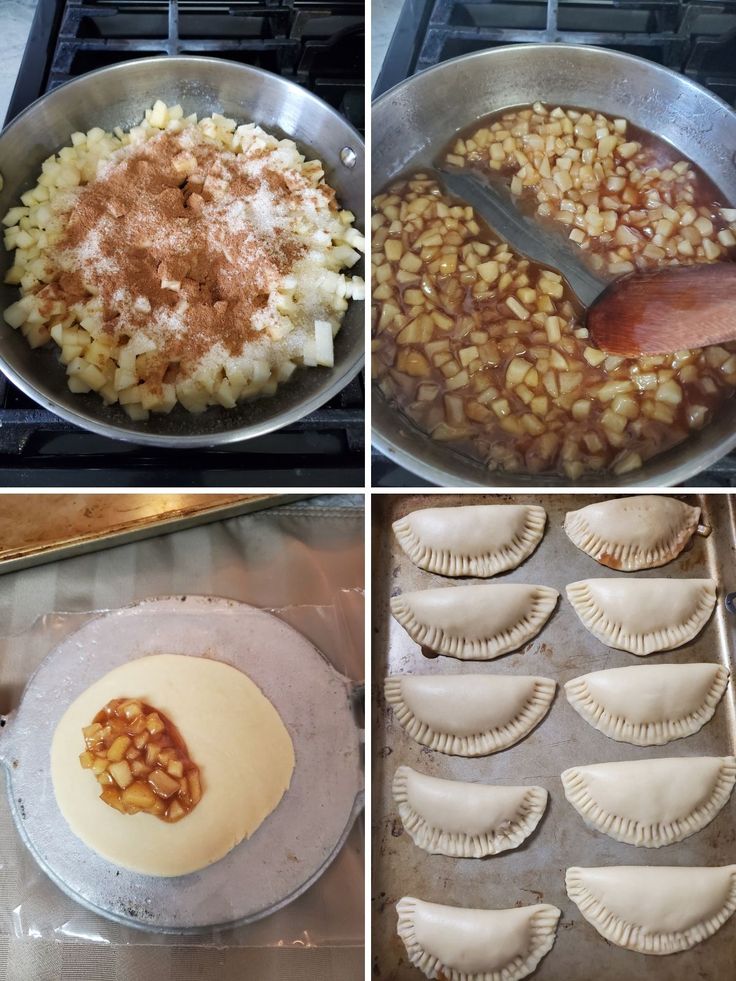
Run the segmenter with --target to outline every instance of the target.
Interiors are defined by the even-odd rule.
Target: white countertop
[[[403,5],[403,0],[372,0],[371,50],[371,91],[374,87],[378,76],[400,12]]]
[[[2,57],[0,61],[0,129],[4,120],[28,37],[36,5],[37,0],[0,0],[0,37],[2,37]]]

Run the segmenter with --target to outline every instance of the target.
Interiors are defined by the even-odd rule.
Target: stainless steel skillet
[[[88,73],[48,93],[25,110],[0,134],[0,170],[5,182],[0,197],[0,215],[17,202],[20,194],[34,185],[43,160],[69,142],[72,132],[99,126],[108,129],[133,126],[157,97],[201,116],[217,111],[243,122],[255,121],[274,134],[292,138],[303,152],[323,161],[328,182],[336,188],[340,204],[355,213],[358,226],[363,229],[364,201],[364,148],[360,135],[335,110],[299,85],[262,70],[215,58],[176,56],[139,59]],[[156,416],[139,423],[131,421],[119,407],[105,407],[95,394],[79,396],[68,391],[64,370],[51,347],[32,351],[19,333],[0,322],[0,371],[36,402],[73,423],[106,436],[148,444],[180,448],[221,444],[255,437],[293,422],[319,407],[344,387],[361,369],[364,345],[363,304],[352,302],[335,343],[335,367],[299,371],[274,396],[240,404],[235,410],[212,408],[197,417],[178,407],[169,415]],[[18,289],[1,283],[12,256],[0,248],[0,305],[4,308],[18,298]]]
[[[372,184],[374,193],[401,173],[430,166],[453,135],[483,116],[507,108],[540,101],[570,106],[580,106],[627,118],[634,124],[666,140],[703,169],[730,203],[736,201],[736,114],[724,102],[683,75],[636,57],[601,48],[548,44],[527,44],[501,47],[444,62],[401,83],[375,101],[372,110]],[[562,478],[491,473],[480,463],[435,442],[410,425],[376,391],[372,400],[373,439],[378,448],[394,461],[436,484],[452,486],[560,486],[568,482]],[[672,486],[711,465],[736,446],[736,400],[724,406],[713,423],[675,448],[647,462],[643,468],[618,477],[605,475],[608,486]],[[577,480],[576,485],[601,484],[600,476]]]

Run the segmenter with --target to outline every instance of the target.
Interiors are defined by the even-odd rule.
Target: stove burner
[[[577,0],[405,0],[372,95],[377,96],[417,72],[455,57],[511,43],[561,43],[597,45],[636,55],[692,77],[736,109],[736,0]],[[429,485],[374,450],[372,456],[372,485],[414,487]],[[684,486],[736,487],[736,451],[688,482]]]
[[[10,120],[45,92],[91,70],[142,57],[171,54],[219,57],[269,70],[306,87],[337,109],[360,131],[364,128],[364,0],[131,0],[39,0],[6,121]],[[354,380],[329,403],[296,424],[248,442],[192,452],[147,448],[102,437],[79,429],[39,407],[0,375],[0,481],[6,486],[280,486],[364,486],[364,389],[361,377]]]

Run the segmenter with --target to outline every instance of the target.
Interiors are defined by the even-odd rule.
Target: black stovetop
[[[6,123],[46,91],[88,71],[134,58],[170,54],[198,54],[220,57],[270,70],[308,88],[340,111],[358,130],[364,130],[364,0],[115,0],[39,0],[6,119]],[[337,397],[298,423],[260,438],[215,449],[191,451],[163,450],[110,439],[83,431],[41,408],[0,375],[0,486],[362,486],[364,482],[364,389],[362,377],[354,380]]]
[[[736,0],[550,0],[405,0],[373,92],[374,98],[413,74],[448,59],[510,43],[550,42],[590,44],[627,52],[658,63],[693,78],[736,108]],[[427,486],[427,482],[410,473],[374,450],[372,454],[372,485],[380,487],[404,487]],[[736,452],[686,483],[693,486],[736,487]]]

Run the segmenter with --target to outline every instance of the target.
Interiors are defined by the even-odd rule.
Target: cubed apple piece
[[[89,748],[100,741],[100,735],[102,728],[101,724],[97,723],[90,724],[92,725],[84,727],[82,731],[87,747]]]
[[[106,758],[100,756],[96,756],[92,765],[93,772],[98,775],[107,769],[108,762]]]
[[[131,771],[136,778],[147,777],[150,772],[150,768],[141,760],[134,760],[130,765]]]
[[[132,745],[125,754],[125,758],[130,761],[140,758],[141,754],[140,750],[133,745]]]
[[[145,733],[146,737],[149,735],[145,727],[146,725],[145,715],[141,714],[128,726],[128,731],[131,735],[138,736]]]
[[[180,787],[179,781],[171,777],[162,770],[156,770],[149,774],[148,780],[149,784],[158,795],[165,798],[168,798],[179,792]]]
[[[167,813],[167,817],[169,821],[174,822],[182,818],[186,812],[178,800],[174,799],[169,806]]]
[[[92,768],[95,760],[94,754],[88,750],[87,750],[79,755],[80,764],[84,768]]]
[[[201,799],[201,783],[199,773],[196,769],[190,771],[188,775],[189,789],[190,798],[192,806],[196,805]]]
[[[106,789],[101,793],[100,798],[106,803],[122,813],[126,813],[125,808],[116,789]]]
[[[149,742],[146,746],[146,764],[151,767],[156,763],[160,747],[160,744],[155,742]]]
[[[115,786],[115,781],[108,770],[107,770],[97,776],[97,781],[104,787],[110,787]]]
[[[133,781],[129,786],[124,789],[121,798],[125,806],[131,806],[143,809],[149,809],[156,799],[154,792],[148,784],[141,781]]]
[[[121,761],[124,757],[131,743],[130,737],[126,735],[121,735],[116,737],[110,746],[107,752],[108,761],[112,763]]]
[[[145,730],[139,734],[134,736],[133,739],[134,746],[139,749],[143,749],[149,741],[150,735],[147,730],[143,729]]]
[[[151,734],[152,735],[162,732],[165,728],[164,724],[160,717],[157,713],[153,712],[146,717],[146,727]]]
[[[177,778],[182,778],[184,771],[182,761],[174,759],[169,762],[167,766],[167,773],[171,776]]]
[[[172,759],[176,759],[177,757],[176,751],[172,747],[167,747],[160,750],[158,754],[158,761],[163,766],[167,766]]]
[[[131,701],[124,703],[119,709],[128,721],[132,721],[143,713],[143,709],[140,703],[136,701]]]
[[[149,813],[157,817],[163,817],[166,813],[166,808],[167,806],[165,800],[157,798],[151,807],[148,812]]]
[[[109,768],[109,772],[115,781],[121,789],[125,789],[126,787],[130,786],[133,781],[133,777],[129,763],[123,760],[112,764]]]

